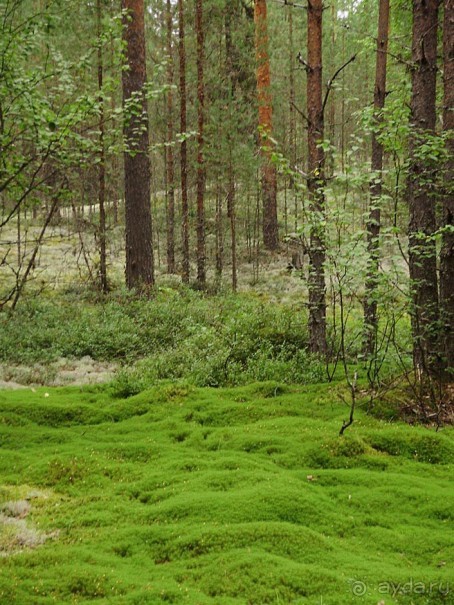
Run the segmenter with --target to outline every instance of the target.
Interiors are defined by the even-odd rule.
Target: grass
[[[436,433],[425,428],[382,422],[358,412],[357,420],[342,439],[337,436],[347,409],[336,397],[333,385],[319,384],[296,388],[270,381],[237,388],[212,389],[166,383],[123,400],[106,387],[42,389],[0,393],[1,418],[0,509],[22,510],[10,503],[28,499],[31,510],[25,518],[28,530],[37,534],[36,547],[21,544],[15,525],[0,523],[0,604],[38,605],[73,603],[127,605],[159,604],[222,605],[298,604],[317,605],[371,604],[430,605],[454,603],[452,579],[454,505],[452,484],[453,442],[450,427]]]

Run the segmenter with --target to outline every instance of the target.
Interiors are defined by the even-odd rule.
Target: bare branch
[[[354,61],[355,61],[357,55],[355,54],[336,71],[333,76],[329,81],[328,79],[327,88],[322,107],[322,114],[324,114],[325,109],[329,96],[329,94],[332,88],[334,82],[337,77],[348,65]]]

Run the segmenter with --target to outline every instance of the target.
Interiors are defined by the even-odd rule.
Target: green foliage
[[[303,383],[323,380],[324,366],[306,352],[306,314],[287,305],[266,304],[252,297],[219,297],[207,298],[191,291],[164,291],[151,301],[139,301],[128,298],[96,306],[84,305],[57,305],[50,302],[38,301],[24,305],[14,314],[0,316],[2,327],[0,335],[0,361],[11,363],[51,362],[61,357],[80,357],[89,356],[95,360],[119,361],[127,364],[116,379],[114,387],[120,396],[135,394],[161,380],[186,379],[200,386],[222,386],[242,384],[257,380],[276,380],[288,383]]]

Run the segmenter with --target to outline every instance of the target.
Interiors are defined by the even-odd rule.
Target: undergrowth
[[[308,352],[307,309],[302,305],[275,303],[260,295],[209,296],[184,288],[177,289],[165,288],[150,300],[136,299],[128,295],[113,295],[101,301],[78,304],[72,297],[24,302],[14,314],[0,313],[0,364],[4,365],[3,375],[25,384],[53,383],[58,372],[58,360],[91,359],[97,362],[114,362],[121,367],[114,384],[118,397],[133,395],[163,380],[185,380],[197,386],[218,387],[244,385],[256,380],[274,380],[288,384],[303,384],[316,383],[327,379],[325,364]],[[361,363],[360,351],[361,317],[352,315],[350,331],[354,335],[344,351],[352,363]],[[383,366],[383,375],[396,369],[389,351]],[[339,350],[338,337],[331,335],[330,347],[335,351]],[[408,332],[404,325],[400,338]]]
[[[119,300],[111,299],[97,305],[38,301],[30,302],[17,310],[16,314],[0,316],[0,362],[11,364],[50,364],[61,358],[82,358],[88,356],[94,360],[120,362],[123,368],[114,384],[119,396],[135,394],[161,380],[184,378],[199,386],[231,386],[257,380],[277,379],[287,383],[302,383],[323,380],[324,367],[306,352],[307,338],[306,313],[291,306],[272,304],[252,296],[206,297],[190,290],[175,291],[168,288],[149,301],[125,297]]]

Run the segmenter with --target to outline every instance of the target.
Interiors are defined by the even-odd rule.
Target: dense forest
[[[205,0],[192,3],[165,1],[96,2],[22,1],[2,1],[1,72],[1,307],[14,310],[23,295],[55,288],[55,281],[70,289],[78,281],[106,293],[121,284],[120,267],[125,262],[127,288],[146,293],[167,274],[207,292],[244,289],[283,271],[300,278],[299,291],[308,312],[308,347],[312,353],[333,356],[332,329],[346,331],[346,315],[363,307],[363,354],[376,357],[403,316],[410,315],[416,371],[446,380],[453,363],[453,194],[452,190],[453,2],[396,2],[379,1],[333,1],[328,8],[315,0],[308,3]],[[62,243],[67,240],[75,257],[52,273],[45,246],[57,233]]]
[[[267,605],[448,605],[453,602],[452,574],[454,365],[454,0],[0,0],[0,605],[109,604]]]

